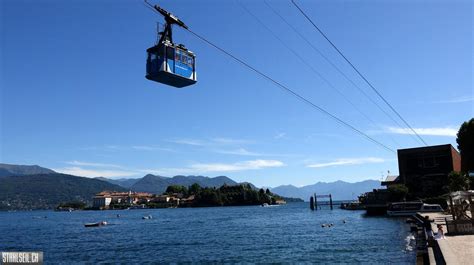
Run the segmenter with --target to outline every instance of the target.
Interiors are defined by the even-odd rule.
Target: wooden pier
[[[310,197],[310,206],[311,210],[317,210],[319,205],[329,205],[331,210],[333,210],[333,205],[332,196],[331,194],[325,195],[316,195],[316,193],[314,193],[314,195]],[[321,202],[318,204],[318,198],[329,198],[329,202]]]

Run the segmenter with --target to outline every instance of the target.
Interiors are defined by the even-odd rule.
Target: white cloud
[[[150,151],[155,150],[155,148],[150,146],[132,146],[132,149],[141,150]]]
[[[451,99],[438,101],[434,103],[461,103],[470,102],[474,101],[474,96],[470,95],[472,96],[465,96]]]
[[[416,133],[420,135],[441,136],[456,136],[457,132],[457,129],[450,127],[445,127],[443,128],[413,128]],[[386,132],[397,134],[414,135],[414,132],[409,128],[392,127],[388,127]]]
[[[237,148],[239,149],[229,150],[215,150],[216,153],[225,154],[237,155],[248,156],[262,156],[262,154],[249,151],[243,148]]]
[[[254,160],[238,162],[229,164],[219,163],[199,163],[191,165],[189,169],[199,172],[223,172],[233,171],[256,170],[265,168],[280,167],[286,165],[282,162],[277,160],[265,160],[257,159],[259,160]]]
[[[286,135],[286,133],[282,132],[280,133],[279,133],[273,137],[275,138],[273,139],[280,139],[285,137]]]
[[[252,141],[241,139],[226,138],[218,137],[220,138],[203,139],[205,140],[186,138],[180,138],[168,140],[168,142],[179,144],[197,146],[215,146],[232,145],[236,145],[247,144],[252,143]]]
[[[116,150],[120,149],[120,147],[116,145],[106,145],[108,146],[104,146],[108,149]]]
[[[164,148],[151,146],[137,145],[136,146],[132,146],[131,148],[136,150],[145,151],[162,151],[173,152],[177,152],[173,149],[169,148]]]
[[[172,139],[167,141],[170,142],[178,144],[188,145],[197,146],[202,146],[206,144],[203,141],[194,139]]]
[[[316,163],[307,165],[307,167],[312,168],[319,168],[335,166],[356,165],[371,163],[381,163],[386,161],[386,160],[382,158],[372,157],[364,157],[360,158],[345,158],[337,159],[333,161],[322,163]]]
[[[123,177],[137,175],[137,172],[132,171],[120,170],[97,169],[88,169],[80,167],[63,167],[65,168],[60,168],[54,169],[54,171],[66,174],[88,177],[105,177],[109,178],[118,177]]]
[[[211,141],[217,144],[225,144],[232,145],[247,144],[252,143],[251,141],[242,139],[224,138],[212,138]]]
[[[120,168],[121,166],[113,164],[96,163],[88,162],[84,162],[75,160],[73,161],[69,161],[65,163],[70,165],[77,166],[81,166],[98,167],[107,167]]]
[[[190,174],[197,174],[211,172],[227,172],[234,171],[257,170],[266,168],[281,167],[286,165],[282,162],[277,160],[269,160],[258,159],[252,160],[231,163],[195,163],[182,168],[160,168],[156,169],[146,168],[145,169],[129,168],[118,165],[112,164],[97,163],[76,161],[77,160],[65,162],[68,166],[60,168],[55,168],[54,170],[61,173],[79,176],[90,177],[105,177],[109,178],[137,176],[145,174],[165,175]]]

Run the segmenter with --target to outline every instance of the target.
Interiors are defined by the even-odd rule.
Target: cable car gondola
[[[156,45],[147,49],[146,78],[153,81],[176,87],[183,87],[195,84],[197,80],[195,66],[195,57],[194,53],[185,48],[185,46],[181,44],[175,45],[172,40],[172,24],[176,24],[186,29],[188,28],[183,22],[173,15],[155,4],[154,8],[165,17],[165,24],[164,31],[160,32],[160,39]]]

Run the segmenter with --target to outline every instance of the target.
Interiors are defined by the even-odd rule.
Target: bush
[[[434,197],[426,198],[422,200],[424,203],[431,204],[437,204],[441,205],[442,208],[446,210],[448,208],[448,204],[447,203],[446,198],[439,196],[438,197]]]
[[[461,191],[467,190],[469,187],[469,179],[466,173],[462,173],[453,171],[448,175],[449,189],[450,192]]]
[[[405,185],[401,184],[396,184],[388,187],[389,197],[389,199],[391,202],[404,201],[408,193],[408,189]]]

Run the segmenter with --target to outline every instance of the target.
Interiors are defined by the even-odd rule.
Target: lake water
[[[410,239],[409,226],[401,219],[394,219],[382,217],[365,217],[362,211],[330,210],[310,211],[307,203],[294,203],[276,207],[262,207],[258,206],[238,207],[160,209],[127,210],[119,211],[93,211],[63,212],[42,211],[24,212],[0,212],[0,251],[44,251],[44,263],[92,263],[109,262],[113,263],[196,262],[308,262],[333,263],[337,262],[356,263],[415,263],[414,241]],[[83,223],[103,221],[110,222],[109,226],[85,228]],[[325,223],[333,223],[334,227],[328,228],[320,227]],[[142,216],[150,214],[154,218],[143,221]]]

